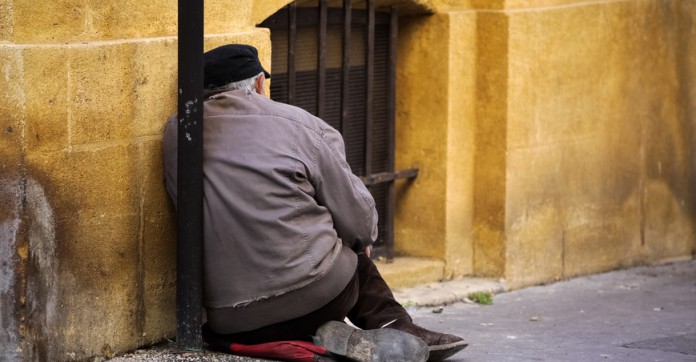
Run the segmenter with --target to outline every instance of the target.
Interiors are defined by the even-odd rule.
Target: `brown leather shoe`
[[[384,329],[364,330],[358,329],[341,322],[331,321],[320,326],[316,333],[315,344],[326,348],[329,353],[354,361],[363,362],[385,362],[389,361],[410,362],[426,362],[429,357],[429,348],[423,340],[412,335],[395,329]]]
[[[469,345],[462,338],[455,335],[436,332],[431,331],[407,321],[400,321],[398,320],[385,326],[385,328],[393,328],[411,334],[420,338],[429,346],[429,357],[428,361],[440,361],[449,358]]]

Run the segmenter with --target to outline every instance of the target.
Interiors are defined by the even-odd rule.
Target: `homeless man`
[[[356,336],[371,342],[374,356],[364,360],[409,360],[444,359],[467,345],[457,336],[429,331],[414,324],[405,309],[396,301],[369,256],[370,246],[377,237],[377,214],[373,198],[359,179],[353,175],[345,157],[344,141],[338,132],[322,120],[299,108],[271,100],[265,96],[265,79],[271,75],[262,68],[255,48],[244,45],[226,45],[204,53],[204,84],[205,88],[203,146],[204,196],[203,285],[207,322],[203,332],[235,343],[252,344],[286,340],[310,340],[314,336],[331,351],[361,359],[345,349],[355,348]],[[166,124],[164,136],[165,182],[170,196],[176,203],[177,159],[177,118],[173,115]],[[390,351],[386,339],[406,346],[403,351]],[[359,330],[343,323],[346,316]]]

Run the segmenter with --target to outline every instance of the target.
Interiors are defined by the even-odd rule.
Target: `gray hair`
[[[246,90],[251,92],[255,92],[256,88],[255,83],[257,80],[263,73],[256,74],[256,76],[242,80],[230,83],[215,89],[220,90],[234,90],[241,89]]]

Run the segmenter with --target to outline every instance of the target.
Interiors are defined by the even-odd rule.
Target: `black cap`
[[[204,53],[204,88],[209,89],[220,87],[230,83],[254,77],[263,71],[267,79],[271,75],[263,68],[258,58],[258,53],[257,49],[249,45],[235,44],[230,44],[219,47]]]

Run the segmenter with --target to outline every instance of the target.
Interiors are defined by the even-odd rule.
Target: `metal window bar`
[[[178,0],[178,107],[177,168],[177,237],[176,328],[178,348],[186,350],[202,350],[201,328],[202,280],[203,196],[203,172],[202,167],[203,145],[203,48],[204,23],[203,0]]]
[[[289,30],[288,33],[288,98],[287,102],[292,105],[295,105],[296,72],[296,50],[297,28],[297,7],[294,2],[289,5],[288,18],[288,26]]]
[[[325,100],[326,78],[326,56],[327,22],[327,5],[326,0],[319,0],[319,21],[317,61],[317,115],[320,119],[325,117]]]
[[[389,61],[388,72],[387,103],[387,113],[389,119],[387,123],[388,144],[392,146],[388,148],[387,173],[394,174],[395,168],[395,115],[396,83],[396,63],[397,45],[398,23],[398,16],[396,8],[392,6],[391,11],[391,18],[389,34]],[[386,241],[386,252],[388,260],[392,260],[394,255],[394,225],[395,203],[395,186],[393,180],[387,183],[387,214],[391,217],[387,220]]]
[[[366,103],[365,112],[365,161],[365,174],[369,176],[372,172],[372,149],[373,107],[374,75],[374,63],[375,9],[373,0],[367,0],[367,25],[366,44],[367,48],[366,55],[366,80],[365,99]]]
[[[351,24],[351,0],[343,0],[343,16],[344,14],[343,23],[344,28],[343,31],[343,40],[342,44],[343,48],[342,55],[342,78],[341,109],[341,114],[340,129],[341,133],[345,133],[347,122],[349,109],[350,77],[350,58]]]
[[[383,256],[390,262],[394,256],[394,206],[395,200],[394,181],[398,179],[409,179],[417,176],[419,169],[394,170],[395,126],[395,81],[398,22],[398,14],[393,7],[386,13],[376,11],[374,0],[365,0],[365,10],[352,8],[351,0],[342,0],[343,8],[328,8],[326,0],[317,0],[317,8],[288,6],[270,17],[259,25],[272,29],[274,66],[285,71],[274,71],[274,80],[271,84],[271,98],[286,103],[292,91],[294,103],[317,115],[341,131],[346,141],[346,152],[352,169],[375,196],[380,214],[380,242],[375,254]],[[316,64],[312,64],[306,57],[313,45],[299,33],[299,29],[316,29]],[[350,64],[353,59],[360,63],[351,53],[357,42],[364,42],[364,65]],[[296,58],[290,65],[290,55],[282,59],[285,45],[288,52],[299,54],[304,58]],[[328,44],[329,30],[336,36],[336,31],[340,31],[340,41]],[[295,89],[290,89],[289,77],[296,77]],[[359,38],[351,37],[353,31],[364,34]],[[336,52],[340,52],[340,64],[336,65]],[[333,64],[328,60],[330,53],[334,56]],[[274,34],[286,34],[275,39]],[[307,88],[307,82],[311,82],[311,88]],[[297,12],[292,17],[289,12]],[[381,35],[376,35],[379,27]],[[287,45],[281,43],[287,39]]]

